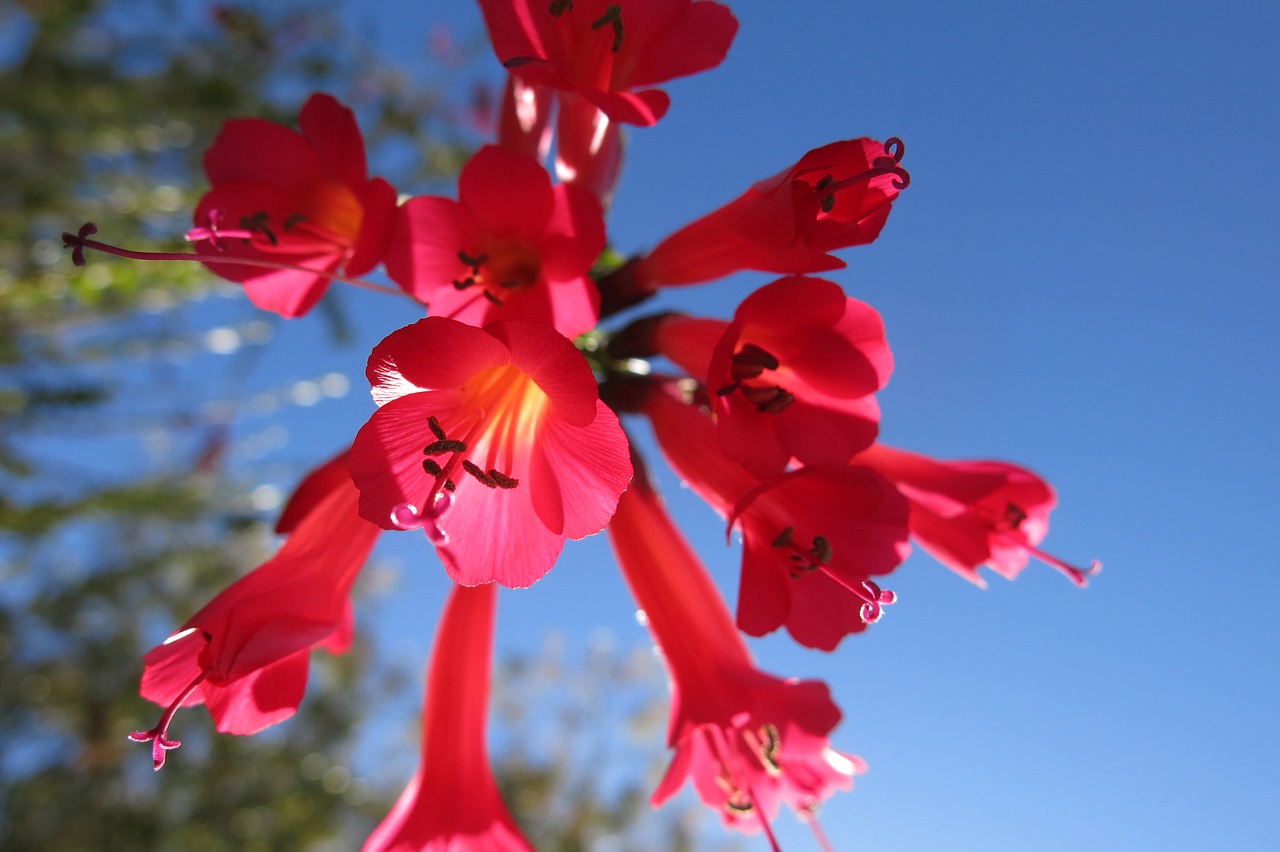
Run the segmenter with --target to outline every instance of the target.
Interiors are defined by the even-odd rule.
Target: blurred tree
[[[75,270],[61,247],[60,233],[93,219],[109,242],[175,251],[203,185],[198,159],[227,116],[260,115],[291,123],[306,92],[323,87],[357,106],[373,150],[411,151],[397,185],[437,178],[461,163],[469,137],[444,110],[439,93],[382,64],[370,49],[353,42],[330,1],[288,0],[263,10],[162,0],[0,0],[0,368],[0,717],[0,848],[174,850],[352,848],[385,813],[399,791],[353,767],[356,708],[375,705],[404,684],[378,663],[365,638],[344,658],[317,657],[306,702],[295,719],[252,739],[214,735],[203,712],[183,714],[182,755],[157,776],[126,734],[158,711],[136,694],[142,652],[236,577],[265,559],[274,547],[269,525],[228,449],[235,413],[170,393],[183,369],[165,360],[174,353],[222,346],[177,309],[222,286],[196,264],[93,263]],[[629,696],[623,715],[652,723],[661,675],[628,659],[594,653],[579,672],[561,660],[515,660],[505,666],[499,774],[513,810],[542,849],[573,850],[613,837],[618,848],[690,848],[691,829],[682,816],[632,825],[647,804],[637,781],[601,786],[591,774],[598,761],[555,731],[609,729],[619,707],[602,703],[601,694]],[[233,331],[248,344],[268,341],[272,322],[256,315]],[[249,371],[262,347],[250,345],[228,362],[232,381]],[[334,336],[341,337],[343,316],[331,303],[326,313]]]

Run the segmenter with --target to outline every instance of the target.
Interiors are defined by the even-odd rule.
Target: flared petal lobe
[[[313,94],[300,112],[300,132],[262,119],[240,119],[227,122],[205,157],[205,170],[213,188],[198,203],[189,236],[213,273],[244,285],[249,298],[260,307],[291,318],[307,313],[323,295],[333,274],[363,275],[383,260],[396,202],[396,191],[382,178],[368,179],[363,142],[352,112],[327,94]],[[218,258],[251,260],[263,265],[218,262]]]
[[[654,292],[660,287],[702,283],[746,269],[797,275],[843,268],[846,264],[829,253],[833,250],[873,242],[883,228],[894,200],[910,178],[899,164],[903,144],[895,138],[883,143],[867,138],[836,142],[809,152],[790,168],[757,184],[732,202],[675,232],[629,270],[628,288]]]
[[[157,768],[164,763],[160,744],[177,707],[206,703],[220,732],[249,735],[293,715],[303,696],[307,679],[309,651],[317,645],[338,653],[349,647],[351,629],[350,590],[381,530],[358,517],[356,488],[347,477],[333,478],[322,468],[300,492],[300,505],[310,504],[310,509],[292,523],[291,534],[275,557],[229,586],[167,640],[146,654],[140,692],[144,698],[169,708],[157,729],[133,736],[140,741],[154,741]]]
[[[481,329],[440,317],[430,317],[390,335],[372,353],[367,370],[379,408],[356,436],[348,469],[361,492],[360,515],[385,529],[425,528],[453,580],[467,586],[495,582],[511,587],[529,586],[549,570],[567,538],[581,538],[605,527],[631,474],[627,443],[615,416],[600,400],[590,368],[571,343],[548,327],[526,322],[498,322]]]
[[[706,0],[647,0],[641,3],[611,3],[606,0],[576,0],[572,3],[543,0],[480,0],[495,53],[507,68],[526,82],[576,94],[605,113],[613,121],[645,126],[658,122],[670,106],[665,92],[647,87],[678,77],[710,69],[722,62],[737,31],[737,22],[726,6]]]
[[[943,461],[877,443],[855,458],[855,463],[870,466],[892,481],[910,503],[910,528],[912,537],[937,560],[979,586],[986,585],[977,568],[986,564],[1008,579],[1014,579],[1033,556],[1052,566],[1081,587],[1101,566],[1096,561],[1087,568],[1076,567],[1037,548],[1047,533],[1049,516],[1056,503],[1056,495],[1049,483],[1025,468],[999,461]]]
[[[706,379],[722,451],[761,479],[782,472],[793,458],[804,464],[844,462],[873,442],[878,432],[879,409],[873,395],[887,384],[893,363],[880,314],[863,302],[846,297],[839,286],[821,278],[789,277],[767,284],[744,300],[729,323],[675,316],[662,320],[654,336],[657,349],[695,376]]]
[[[758,637],[785,625],[795,640],[807,646],[830,651],[847,635],[878,619],[882,605],[893,602],[892,593],[882,591],[870,579],[893,571],[908,554],[908,503],[884,477],[865,467],[830,463],[810,465],[761,480],[722,454],[710,416],[660,390],[650,395],[646,409],[666,458],[691,488],[725,516],[730,528],[736,526],[743,535],[742,577],[737,608],[737,627]]]
[[[766,828],[784,802],[804,818],[836,790],[850,788],[862,762],[830,749],[828,735],[842,717],[823,682],[779,679],[756,668],[709,576],[642,474],[623,497],[609,531],[617,559],[660,648],[672,678],[672,712],[668,741],[676,751],[669,769],[653,795],[655,807],[666,801],[689,779],[705,804],[719,812],[727,826],[750,833]]]
[[[488,852],[530,852],[531,848],[505,807],[490,768],[486,743],[486,731],[497,589],[492,586],[469,588],[455,585],[441,617],[429,670],[424,702],[421,766],[391,811],[366,841],[363,852],[462,852],[467,849]]]
[[[552,185],[549,174],[536,160],[516,150],[486,145],[469,160],[460,174],[458,201],[428,195],[411,199],[399,209],[388,247],[386,265],[390,277],[429,305],[433,314],[480,326],[496,320],[522,320],[550,325],[566,336],[575,336],[594,327],[599,315],[599,294],[587,274],[605,245],[605,229],[601,204],[590,192],[576,186]]]

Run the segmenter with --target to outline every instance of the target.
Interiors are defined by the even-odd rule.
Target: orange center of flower
[[[762,413],[775,414],[784,410],[794,403],[797,398],[778,384],[748,384],[749,380],[759,378],[766,370],[775,371],[781,367],[779,359],[771,353],[752,343],[746,343],[732,357],[730,364],[730,375],[733,381],[717,390],[718,395],[725,396],[738,391]]]
[[[541,280],[541,261],[539,255],[528,245],[521,243],[503,243],[490,247],[488,252],[476,256],[461,251],[457,254],[461,262],[470,268],[470,274],[453,281],[454,287],[460,291],[477,288],[480,295],[497,306],[502,306],[507,295],[529,289]]]
[[[479,371],[460,389],[461,399],[452,433],[447,432],[435,416],[429,417],[427,425],[434,439],[424,447],[423,469],[433,480],[422,509],[407,503],[392,511],[392,523],[405,529],[425,525],[436,543],[443,543],[448,537],[435,523],[452,504],[456,483],[454,477],[464,472],[487,488],[509,490],[518,487],[520,480],[511,475],[518,459],[536,438],[550,405],[549,397],[526,372],[512,365],[502,365]]]

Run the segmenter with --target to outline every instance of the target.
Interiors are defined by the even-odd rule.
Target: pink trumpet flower
[[[642,472],[619,502],[618,511],[608,529],[618,562],[668,667],[673,698],[668,743],[676,755],[651,800],[656,807],[671,798],[689,778],[703,803],[718,811],[727,826],[750,833],[763,828],[773,840],[770,824],[784,802],[805,820],[813,819],[817,806],[838,790],[850,790],[853,776],[866,770],[861,759],[831,749],[828,736],[842,716],[823,682],[778,678],[757,669],[709,575],[666,511]]]
[[[424,704],[421,765],[389,814],[366,841],[362,852],[531,852],[532,846],[523,836],[503,803],[489,763],[485,734],[491,674],[497,588],[491,585],[471,588],[455,586],[443,611],[429,668]]]
[[[627,441],[614,414],[599,400],[596,382],[587,363],[571,342],[546,326],[525,322],[495,322],[481,329],[441,317],[429,317],[389,335],[373,351],[366,370],[379,408],[356,436],[348,469],[361,492],[360,514],[385,529],[425,528],[452,579],[465,586],[495,581],[512,588],[530,586],[552,567],[567,538],[579,539],[603,529],[631,475]]]
[[[166,752],[181,744],[168,737],[168,727],[179,707],[206,704],[220,732],[249,735],[289,717],[296,711],[307,685],[310,649],[322,646],[334,653],[345,652],[352,638],[349,591],[381,531],[357,516],[358,493],[348,478],[332,479],[325,472],[344,463],[340,458],[316,473],[302,500],[309,509],[290,522],[290,536],[275,557],[228,587],[159,646],[146,653],[140,692],[144,698],[167,707],[159,723],[152,729],[131,734],[133,741],[152,742],[155,769],[163,767]]]
[[[194,227],[188,234],[211,271],[228,280],[243,283],[250,300],[259,307],[291,318],[306,314],[323,295],[334,275],[362,276],[382,262],[396,201],[396,191],[383,178],[368,178],[363,141],[352,112],[328,94],[313,94],[300,111],[300,132],[260,118],[228,120],[203,160],[212,188],[197,204]]]
[[[978,586],[986,585],[977,568],[985,564],[1008,579],[1015,579],[1033,556],[1068,576],[1079,587],[1087,586],[1088,578],[1102,569],[1096,560],[1087,568],[1079,568],[1039,549],[1038,545],[1048,533],[1049,514],[1056,505],[1056,495],[1049,483],[1025,468],[999,461],[943,461],[877,443],[856,457],[853,463],[869,466],[889,479],[910,502],[910,536],[942,563]]]

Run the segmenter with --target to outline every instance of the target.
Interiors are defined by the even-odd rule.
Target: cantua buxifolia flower
[[[604,284],[606,312],[637,301],[665,286],[694,284],[714,280],[745,269],[796,275],[844,268],[845,262],[829,253],[837,249],[870,243],[878,236],[901,189],[909,184],[909,175],[899,163],[905,150],[902,141],[893,137],[884,143],[866,138],[833,143],[806,153],[796,164],[774,176],[758,182],[737,199],[676,231],[648,254],[630,263]]]
[[[577,539],[600,531],[612,516],[618,497],[631,477],[628,444],[615,415],[600,400],[592,371],[572,343],[549,327],[529,322],[495,322],[481,329],[441,317],[429,317],[389,335],[373,351],[366,371],[379,407],[354,440],[348,469],[361,492],[360,514],[385,529],[425,528],[454,580],[465,586],[496,581],[508,587],[528,587],[550,569],[568,537]]]
[[[1082,588],[1088,577],[1102,568],[1095,560],[1088,569],[1076,567],[1037,548],[1048,532],[1049,515],[1056,504],[1056,495],[1049,483],[1027,469],[1000,461],[943,461],[877,443],[856,457],[853,463],[867,465],[887,477],[910,502],[910,535],[937,560],[981,587],[986,585],[977,569],[985,564],[1010,580],[1015,578],[1033,556],[1058,570]]]
[[[821,279],[789,276],[758,289],[740,304],[731,323],[673,317],[661,322],[655,333],[656,348],[695,376],[705,377],[723,453],[761,478],[781,473],[793,458],[802,463],[846,462],[857,452],[873,443],[878,432],[879,408],[873,394],[886,385],[893,363],[880,314],[864,303],[845,296],[839,285]],[[720,329],[711,352],[706,350],[714,328]]]
[[[146,654],[140,694],[167,709],[155,728],[130,735],[137,742],[152,741],[155,768],[163,766],[166,751],[180,745],[167,737],[167,728],[179,707],[206,704],[220,732],[249,735],[293,715],[303,696],[308,676],[310,650],[318,645],[339,654],[351,641],[349,590],[367,559],[380,530],[357,516],[357,491],[350,481],[320,473],[302,498],[302,509],[294,513],[290,535],[275,557],[231,585],[164,642]],[[340,469],[346,460],[340,458],[322,470]]]
[[[244,284],[247,295],[257,306],[292,318],[306,313],[321,298],[334,274],[357,276],[370,271],[382,261],[396,200],[396,192],[383,178],[368,178],[363,141],[352,112],[328,94],[313,94],[300,111],[300,132],[257,117],[227,121],[203,161],[212,188],[200,201],[194,214],[195,227],[188,235],[215,275]],[[269,262],[294,269],[215,261],[218,257]]]
[[[391,277],[430,307],[432,313],[479,326],[495,320],[525,320],[546,324],[571,337],[591,329],[598,319],[599,295],[587,273],[605,246],[605,228],[600,204],[590,192],[570,185],[552,185],[550,177],[538,162],[516,151],[487,145],[468,160],[459,177],[459,201],[429,195],[411,199],[399,209],[385,264]]]
[[[708,415],[656,388],[648,397],[646,409],[666,459],[691,488],[727,518],[730,529],[738,526],[743,536],[742,576],[737,607],[737,626],[750,635],[762,636],[784,625],[795,640],[808,647],[833,650],[845,635],[860,631],[880,617],[882,605],[894,602],[893,593],[881,590],[871,578],[891,572],[908,555],[907,502],[885,478],[866,467],[837,464],[812,464],[762,481],[720,453],[714,427]]]
[[[726,6],[700,0],[480,0],[495,53],[507,68],[528,82],[577,94],[617,122],[646,126],[656,123],[667,111],[670,101],[667,93],[649,86],[712,68],[722,63],[739,25]]]
[[[491,585],[472,588],[454,586],[441,618],[429,669],[424,703],[421,765],[392,810],[366,841],[363,852],[461,852],[478,849],[484,852],[528,852],[532,849],[505,807],[490,768],[486,744],[486,727],[497,589]]]
[[[865,770],[860,759],[831,749],[828,736],[842,716],[823,682],[779,678],[757,669],[711,579],[644,476],[639,472],[633,485],[620,499],[616,516],[608,528],[617,559],[670,672],[672,704],[668,743],[677,753],[651,800],[656,807],[671,798],[689,778],[702,801],[719,812],[728,826],[750,833],[768,828],[783,802],[805,819],[812,819],[816,806],[837,790],[851,789],[853,775]]]

